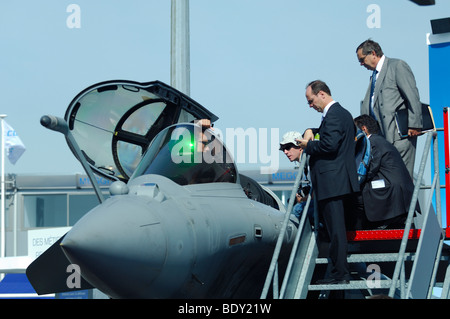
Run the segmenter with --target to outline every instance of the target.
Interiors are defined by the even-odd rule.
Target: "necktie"
[[[373,105],[373,97],[376,80],[376,76],[378,71],[376,70],[374,70],[372,75],[371,82],[371,88],[369,104],[370,115],[375,119],[377,119],[374,112]]]

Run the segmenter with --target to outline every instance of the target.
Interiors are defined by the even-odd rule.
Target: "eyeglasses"
[[[365,58],[369,55],[366,55],[362,57],[358,59],[358,60],[360,64],[364,64],[365,62]]]
[[[366,57],[370,56],[371,55],[375,55],[377,54],[373,51],[371,52],[366,55],[362,57],[358,58],[359,63],[361,64],[365,64],[365,61]],[[361,53],[362,55],[362,52]]]
[[[296,147],[291,143],[288,144],[280,146],[280,151],[291,151],[289,150],[293,147]]]

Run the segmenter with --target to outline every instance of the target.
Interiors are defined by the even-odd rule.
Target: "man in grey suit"
[[[419,94],[413,73],[407,63],[399,59],[389,58],[384,55],[380,46],[377,42],[370,40],[366,40],[357,47],[356,52],[359,63],[366,68],[373,71],[370,83],[363,101],[361,105],[361,114],[366,114],[370,115],[376,119],[380,127],[381,134],[392,144],[397,148],[406,166],[411,177],[413,177],[414,164],[416,151],[417,137],[421,133],[422,125],[422,109]],[[395,121],[395,112],[401,109],[408,109],[408,137],[402,139],[398,131]]]
[[[350,276],[347,261],[347,244],[345,218],[345,211],[353,204],[354,196],[360,189],[357,178],[355,158],[355,135],[356,129],[351,114],[332,98],[330,90],[324,82],[317,80],[308,84],[305,94],[309,106],[323,114],[323,119],[319,128],[315,129],[307,129],[304,134],[303,139],[299,140],[299,146],[303,148],[306,154],[311,155],[309,160],[311,179],[318,205],[319,214],[323,217],[330,239],[329,254],[331,261],[331,270],[330,277],[319,281],[320,284],[326,284],[349,283]]]

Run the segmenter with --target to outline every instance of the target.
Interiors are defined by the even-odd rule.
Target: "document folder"
[[[407,109],[402,109],[395,112],[395,117],[397,128],[399,133],[402,138],[408,137],[408,113]],[[422,133],[436,130],[435,129],[435,125],[433,116],[431,108],[429,105],[422,103],[422,112],[423,122]]]

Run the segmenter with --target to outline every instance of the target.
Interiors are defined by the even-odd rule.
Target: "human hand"
[[[307,145],[310,140],[308,139],[296,139],[297,145],[301,147],[303,149],[305,149]]]
[[[201,126],[201,127],[205,129],[210,128],[212,127],[211,122],[209,119],[200,119],[198,120],[194,120],[194,123]]]
[[[314,140],[314,134],[312,130],[310,129],[308,129],[304,132],[303,137],[304,139],[309,141],[310,140]]]
[[[408,131],[408,136],[411,137],[418,136],[422,134],[421,130],[412,128],[409,128]]]

